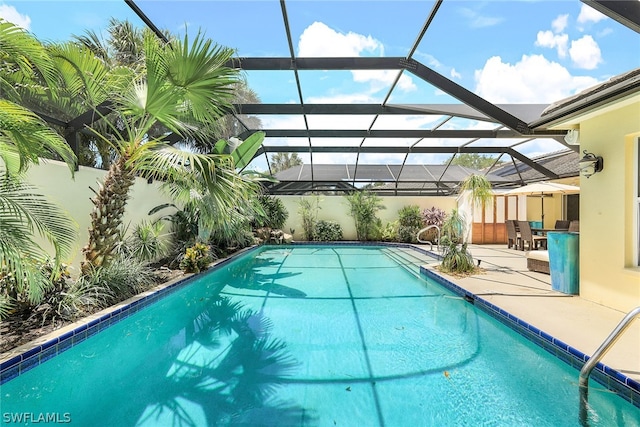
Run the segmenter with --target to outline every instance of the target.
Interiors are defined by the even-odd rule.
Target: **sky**
[[[439,73],[493,103],[551,103],[575,94],[619,74],[640,67],[640,35],[601,14],[578,0],[541,0],[479,1],[445,0],[412,56]],[[433,6],[433,1],[324,1],[288,0],[286,6],[295,54],[302,57],[344,56],[349,57],[404,57],[408,54]],[[279,1],[140,1],[136,3],[158,27],[179,34],[195,34],[199,29],[219,44],[236,49],[240,57],[289,57],[289,51]],[[62,41],[89,29],[101,34],[111,17],[129,20],[140,27],[144,25],[123,1],[0,1],[0,17],[22,26],[43,40]],[[398,72],[383,71],[300,71],[304,103],[381,103]],[[300,103],[292,71],[246,71],[247,82],[264,103]],[[458,103],[452,97],[409,73],[404,72],[388,103]],[[376,121],[374,129],[407,129],[430,128],[442,120],[442,116],[385,116]],[[357,129],[368,128],[373,117],[309,116],[310,128],[325,129],[332,128]],[[304,123],[300,117],[262,116],[264,128],[304,128]],[[531,155],[562,149],[561,145],[551,140],[537,140],[517,146],[524,154]],[[454,118],[441,128],[494,128],[495,124]],[[335,163],[354,162],[353,154],[314,154],[314,162]],[[369,155],[363,159],[370,162],[400,163],[405,156]],[[415,155],[407,163],[442,163],[443,155]],[[365,145],[395,144],[408,145],[416,141],[384,140],[369,138]],[[420,145],[460,145],[461,141],[425,140]],[[275,145],[308,144],[308,140],[270,140]],[[337,145],[335,140],[317,140],[317,145]],[[338,142],[349,145],[362,143],[358,140]],[[518,141],[498,141],[491,144],[511,144]]]

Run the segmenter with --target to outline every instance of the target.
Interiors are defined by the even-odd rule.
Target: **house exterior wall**
[[[395,196],[391,197],[380,197],[385,209],[378,211],[377,215],[382,221],[383,225],[398,219],[398,212],[402,207],[410,205],[418,205],[421,210],[433,207],[439,207],[448,213],[457,207],[456,197],[450,197],[440,196],[436,197],[416,196]],[[350,216],[348,202],[344,196],[320,196],[320,209],[318,213],[318,220],[333,220],[342,226],[344,240],[356,240],[356,233],[354,219]],[[293,233],[294,239],[300,240],[302,236],[302,222],[298,212],[298,204],[303,196],[278,196],[282,201],[289,214],[289,217],[283,228],[286,233],[292,229],[296,231]]]
[[[604,170],[588,178],[580,177],[581,196],[580,205],[580,296],[588,300],[626,312],[640,305],[640,270],[637,259],[638,231],[637,194],[633,195],[638,182],[637,160],[638,140],[640,136],[640,101],[630,104],[624,104],[620,108],[589,117],[580,122],[580,149],[602,156],[604,160]]]
[[[73,218],[78,225],[78,236],[75,247],[71,254],[71,259],[63,260],[71,265],[72,273],[76,273],[82,259],[82,247],[87,244],[90,215],[93,205],[90,200],[94,194],[89,187],[97,190],[99,181],[104,177],[107,171],[81,166],[72,179],[68,166],[60,161],[44,160],[38,165],[32,166],[27,172],[26,181],[37,187],[40,194],[46,195],[48,199],[56,203]],[[145,179],[137,178],[131,192],[123,220],[124,225],[130,224],[130,232],[142,219],[149,220],[156,218],[148,216],[148,212],[154,207],[167,202],[171,200],[160,192],[158,183],[148,184]],[[49,247],[45,239],[36,240],[44,247]]]

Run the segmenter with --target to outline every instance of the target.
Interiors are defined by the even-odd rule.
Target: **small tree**
[[[419,206],[415,205],[411,205],[403,207],[399,210],[398,229],[398,237],[400,242],[414,243],[417,242],[417,233],[422,227],[423,222]]]
[[[457,209],[453,209],[446,217],[442,225],[441,230],[441,235],[443,239],[446,237],[448,241],[457,244],[461,242],[463,238],[465,228],[464,225],[464,220],[460,214],[459,214]]]
[[[319,204],[321,200],[316,196],[312,197],[306,198],[301,198],[298,204],[298,213],[301,217],[303,230],[303,240],[309,241],[313,240],[315,228],[317,221],[318,212],[320,208]]]
[[[460,190],[462,192],[468,191],[470,193],[471,213],[470,226],[469,230],[472,230],[475,206],[479,205],[483,211],[486,205],[486,204],[492,201],[493,197],[492,185],[485,175],[481,175],[471,174],[461,183]]]
[[[357,239],[361,241],[365,241],[369,240],[378,222],[376,215],[377,211],[386,208],[382,205],[380,197],[375,194],[365,190],[361,191],[353,192],[345,196],[350,206],[350,215],[354,218],[356,229]]]
[[[263,194],[258,197],[258,200],[264,212],[264,215],[257,215],[254,220],[254,224],[257,228],[266,227],[274,229],[282,229],[289,215],[281,199],[267,194]]]

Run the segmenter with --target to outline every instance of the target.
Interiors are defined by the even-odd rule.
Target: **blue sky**
[[[413,56],[417,60],[484,98],[494,103],[550,103],[574,94],[620,73],[640,67],[640,35],[599,13],[577,0],[477,1],[445,0]],[[406,56],[432,7],[432,1],[313,1],[291,0],[286,3],[295,53],[300,56]],[[239,56],[289,56],[279,1],[275,0],[251,1],[140,1],[136,2],[158,27],[177,33],[194,33],[200,28],[217,43],[237,49]],[[144,25],[123,1],[0,1],[0,16],[25,27],[44,40],[64,40],[87,29],[102,32],[112,16]],[[301,71],[304,102],[343,102],[347,103],[382,102],[397,72],[393,71]],[[247,72],[248,83],[265,103],[299,102],[292,72]],[[390,103],[453,103],[455,99],[406,72],[390,98]],[[367,128],[370,117],[312,117],[312,127]],[[441,118],[435,117],[388,117],[376,124],[382,128],[401,127],[409,129],[431,126]],[[536,141],[521,146],[526,155],[561,149],[554,141]],[[262,118],[265,127],[304,126],[299,118],[275,116]],[[484,122],[454,121],[446,125],[460,128],[493,126]],[[423,144],[460,145],[459,141],[432,141]],[[410,144],[410,141],[378,141],[369,144]],[[441,158],[416,158],[409,161],[440,162]],[[335,144],[335,141],[318,141],[320,145]],[[293,141],[271,141],[285,146]],[[351,161],[346,154],[338,160]],[[335,156],[325,161],[337,161]],[[396,162],[388,156],[387,162]]]

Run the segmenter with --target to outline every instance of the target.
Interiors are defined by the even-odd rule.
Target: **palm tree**
[[[467,233],[472,232],[475,206],[479,205],[483,213],[487,203],[491,202],[493,198],[493,192],[491,183],[485,175],[470,174],[460,185],[460,193],[468,192],[470,198],[471,210],[471,217],[469,221],[469,227]],[[467,235],[464,240],[467,240]]]
[[[299,157],[298,153],[286,153],[283,152],[274,154],[271,158],[271,170],[273,174],[274,174],[280,171],[285,170],[298,165],[302,165],[303,163],[302,159]]]
[[[74,222],[59,208],[22,181],[22,174],[30,165],[39,163],[40,156],[51,156],[60,158],[66,162],[73,174],[76,158],[64,139],[33,112],[20,105],[25,87],[40,87],[55,95],[55,70],[51,65],[53,61],[44,47],[31,35],[19,27],[0,20],[0,87],[5,98],[0,100],[0,159],[4,165],[0,169],[0,282],[3,282],[4,292],[0,294],[0,316],[4,316],[22,294],[33,304],[39,302],[50,282],[39,267],[49,255],[36,241],[35,236],[39,235],[49,241],[54,250],[55,266],[70,253],[75,241],[76,229]]]
[[[184,178],[186,172],[196,174],[204,186],[212,191],[219,206],[227,206],[235,201],[234,194],[238,181],[224,179],[229,170],[234,168],[232,156],[221,154],[206,155],[180,150],[170,145],[167,136],[172,133],[184,139],[211,138],[212,128],[208,124],[223,115],[231,105],[234,85],[238,78],[238,71],[222,65],[232,57],[233,50],[215,45],[199,33],[191,43],[186,35],[182,41],[176,40],[169,45],[159,40],[149,30],[144,33],[144,68],[142,74],[117,94],[113,94],[113,110],[118,119],[115,124],[110,124],[110,133],[106,135],[95,132],[96,136],[112,147],[118,156],[95,193],[88,244],[84,249],[83,273],[108,263],[113,259],[129,191],[136,175],[168,181]]]

